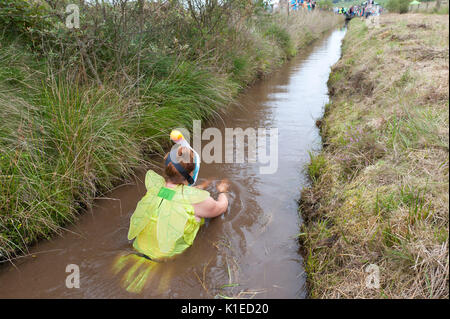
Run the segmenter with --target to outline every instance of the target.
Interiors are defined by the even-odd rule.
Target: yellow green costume
[[[161,263],[157,262],[181,253],[192,244],[200,227],[204,222],[203,217],[200,222],[195,219],[193,204],[202,202],[210,196],[209,192],[185,185],[179,185],[172,189],[165,188],[165,179],[150,169],[145,178],[146,194],[138,203],[135,211],[131,217],[128,236],[129,240],[135,239],[133,245],[138,252],[152,259],[150,260],[133,254],[119,255],[114,262],[112,270],[117,276],[123,269],[129,268],[123,275],[121,283],[126,290],[133,293],[140,293],[151,279],[156,277],[160,281],[156,288],[160,291],[165,291],[170,280],[171,270],[167,268],[167,263]]]
[[[134,239],[133,247],[139,252],[155,260],[163,258],[171,257],[182,252],[192,244],[200,227],[204,222],[203,217],[200,222],[195,219],[193,204],[199,203],[205,200],[210,196],[209,192],[197,188],[184,185],[178,185],[172,189],[165,187],[165,179],[150,169],[145,176],[145,184],[147,191],[146,195],[140,200],[130,220],[130,226],[128,234],[128,240]]]

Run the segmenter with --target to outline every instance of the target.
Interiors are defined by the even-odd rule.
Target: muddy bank
[[[300,211],[304,219],[301,241],[305,251],[305,269],[313,298],[449,298],[449,260],[448,249],[449,213],[448,180],[449,140],[448,121],[449,29],[448,16],[411,14],[403,15],[388,14],[381,16],[378,27],[370,28],[362,20],[352,19],[343,46],[343,56],[333,68],[328,84],[332,102],[327,105],[325,115],[320,124],[324,148],[322,152],[313,155],[308,169],[313,185],[302,192]]]

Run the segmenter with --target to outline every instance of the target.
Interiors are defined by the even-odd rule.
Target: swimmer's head
[[[186,178],[180,173],[174,165],[172,161],[179,163],[186,173],[192,176],[195,168],[194,158],[194,154],[192,150],[186,147],[180,146],[171,153],[166,154],[164,158],[166,164],[165,167],[165,175],[168,180],[169,181],[175,184],[184,184],[188,182]],[[167,162],[167,157],[171,154],[171,161]],[[176,155],[175,158],[173,158],[173,155]]]

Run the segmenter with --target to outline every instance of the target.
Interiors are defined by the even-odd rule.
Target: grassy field
[[[9,0],[0,3],[0,163],[0,260],[27,253],[29,245],[42,238],[49,238],[60,231],[64,225],[75,220],[78,214],[91,204],[94,198],[130,178],[136,168],[148,165],[149,154],[162,153],[168,144],[168,133],[175,127],[191,128],[193,119],[207,119],[222,114],[241,89],[269,73],[304,46],[341,21],[336,16],[321,12],[293,17],[270,15],[257,8],[240,7],[233,12],[211,11],[211,16],[204,16],[206,22],[201,26],[177,1],[150,3],[143,1],[126,3],[121,7],[77,2],[80,6],[82,29],[69,31],[60,20],[44,20],[64,10],[67,1],[58,1],[54,10],[43,1]],[[221,14],[222,18],[216,21],[207,20]]]
[[[369,28],[361,19],[352,19],[344,41],[342,58],[333,68],[328,82],[332,101],[328,104],[321,125],[324,148],[322,152],[312,156],[308,169],[313,185],[302,192],[301,214],[305,220],[300,237],[305,249],[305,263],[312,298],[449,298],[449,292],[449,118],[449,26],[448,15],[388,14],[381,16],[380,28]],[[366,286],[370,264],[378,265],[380,284],[379,289]]]

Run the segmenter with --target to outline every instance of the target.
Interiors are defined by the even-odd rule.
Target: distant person
[[[297,0],[291,0],[291,6],[293,11],[296,11],[297,9]]]

